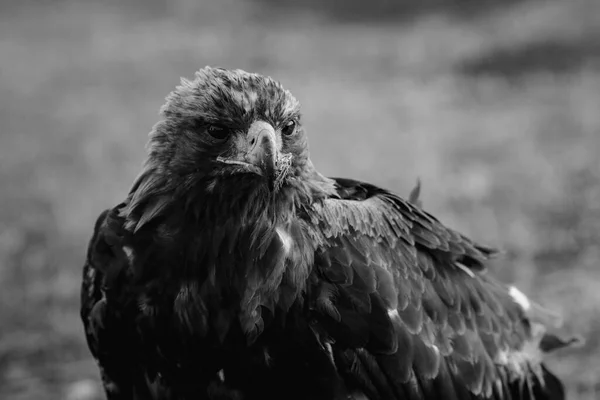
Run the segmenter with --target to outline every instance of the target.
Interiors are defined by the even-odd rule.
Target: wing
[[[186,350],[192,357],[197,354],[181,331],[174,330],[168,307],[163,304],[149,305],[147,301],[142,301],[153,286],[136,283],[133,253],[130,238],[126,232],[124,219],[119,215],[124,204],[120,204],[114,208],[101,213],[95,224],[93,234],[88,246],[81,289],[81,315],[88,346],[99,367],[104,387],[108,400],[156,399],[182,399],[239,400],[241,394],[224,384],[218,377],[208,376],[200,369],[185,370],[172,367],[173,359],[180,360],[169,352],[173,347]],[[169,373],[170,381],[162,378],[161,373]],[[160,342],[155,338],[169,335]],[[158,329],[159,324],[170,329]],[[145,263],[144,257],[140,255],[141,262]],[[165,313],[166,317],[158,314]]]
[[[132,358],[127,356],[131,349],[121,321],[114,311],[114,307],[107,307],[108,302],[114,300],[116,289],[128,267],[128,258],[119,242],[118,232],[121,222],[117,219],[113,210],[105,210],[98,217],[95,224],[92,237],[89,242],[83,272],[83,277],[81,289],[81,307],[80,312],[88,346],[100,369],[102,381],[108,399],[133,399],[133,384],[131,376],[131,366],[126,362]]]
[[[310,304],[316,316],[319,338],[350,386],[370,399],[414,399],[435,398],[458,399],[478,397],[489,398],[524,398],[546,392],[540,382],[547,378],[559,399],[562,386],[541,364],[540,340],[543,336],[543,326],[529,318],[527,304],[519,300],[515,293],[486,275],[485,262],[497,253],[446,227],[434,217],[407,201],[372,185],[346,179],[335,179],[337,194],[316,206],[309,214],[318,246],[310,291]]]

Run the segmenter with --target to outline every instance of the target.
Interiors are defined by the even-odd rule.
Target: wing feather
[[[92,237],[89,242],[84,269],[84,274],[81,289],[81,315],[88,346],[100,369],[103,386],[109,399],[122,399],[131,398],[133,389],[129,374],[129,366],[122,362],[121,356],[126,358],[128,346],[115,323],[115,315],[108,306],[108,298],[115,295],[117,282],[123,274],[124,266],[128,264],[127,256],[122,249],[114,246],[117,240],[116,230],[111,228],[113,214],[112,210],[105,210],[100,214],[95,223]]]
[[[319,244],[314,269],[321,289],[313,300],[317,305],[317,322],[326,327],[327,334],[344,350],[334,351],[335,362],[343,373],[351,377],[361,391],[371,398],[468,398],[473,395],[487,397],[499,395],[514,383],[529,380],[529,371],[541,360],[523,357],[520,365],[505,361],[514,354],[521,354],[524,347],[536,344],[524,311],[510,296],[506,288],[485,274],[485,265],[498,251],[478,244],[446,226],[414,204],[375,186],[351,180],[337,178],[337,195],[314,205],[307,214],[315,230],[311,234]]]

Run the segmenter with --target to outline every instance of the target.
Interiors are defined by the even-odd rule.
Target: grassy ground
[[[233,0],[194,2],[77,2],[64,0],[55,2],[0,2],[0,304],[0,399],[96,399],[97,372],[85,346],[77,311],[81,262],[95,216],[124,197],[142,162],[147,136],[165,96],[183,77],[208,64],[250,70],[276,76],[303,102],[315,165],[329,175],[362,178],[407,195],[418,176],[422,179],[425,207],[450,225],[506,250],[506,259],[493,266],[494,272],[565,315],[567,329],[588,337],[586,347],[551,357],[552,366],[564,379],[574,400],[600,397],[600,95],[600,4],[597,0],[525,1],[465,15],[434,7],[416,17],[385,21],[332,19],[332,12],[318,13],[312,8],[274,8],[271,3]]]

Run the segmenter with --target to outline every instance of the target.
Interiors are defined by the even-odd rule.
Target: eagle
[[[574,342],[552,334],[557,318],[514,287],[495,280],[485,271],[498,252],[448,227],[421,207],[418,185],[407,200],[384,188],[359,180],[324,176],[312,165],[298,100],[275,79],[240,70],[206,67],[198,71],[193,80],[184,79],[166,99],[160,119],[149,134],[148,155],[129,192],[119,204],[102,212],[96,221],[87,250],[81,289],[81,314],[88,346],[98,366],[108,400],[208,399],[372,400],[415,399],[564,399],[563,383],[544,364],[543,355]]]

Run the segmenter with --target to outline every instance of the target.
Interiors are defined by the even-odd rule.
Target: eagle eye
[[[217,140],[225,140],[228,136],[230,132],[228,131],[230,130],[225,127],[220,125],[209,125],[207,129],[208,134],[213,138]]]
[[[294,120],[291,120],[283,127],[281,131],[284,136],[290,136],[294,134],[296,130],[297,124],[298,123]]]

